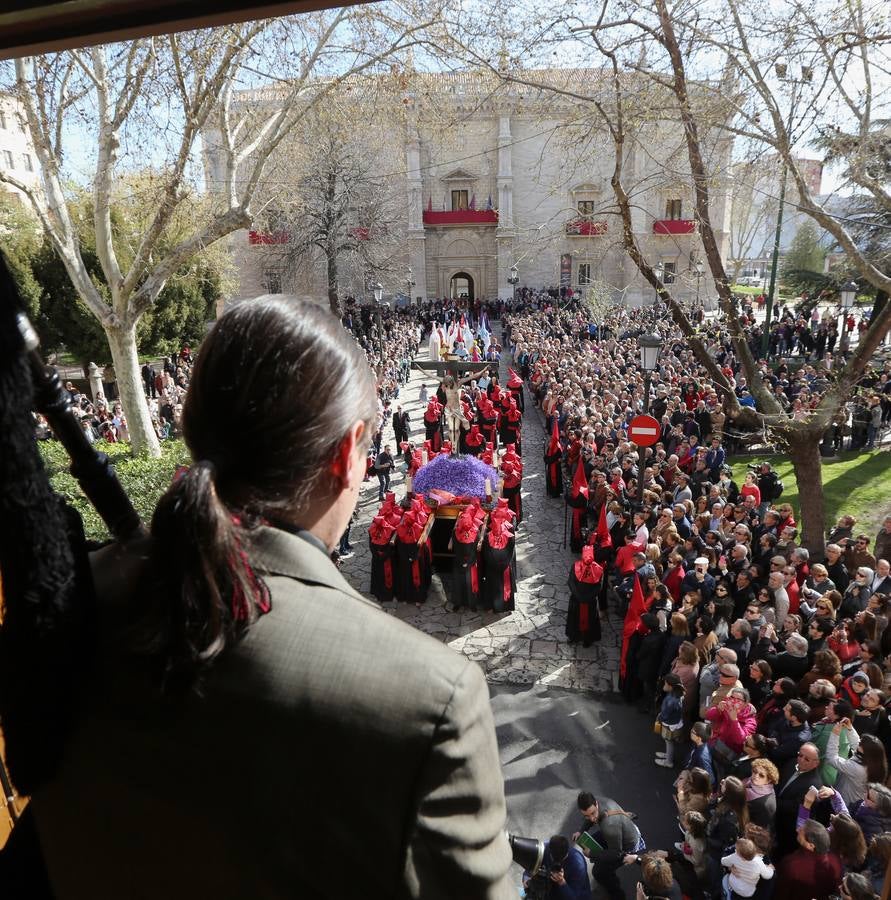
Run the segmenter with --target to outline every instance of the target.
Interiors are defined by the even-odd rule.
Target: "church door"
[[[475,299],[474,292],[474,280],[470,275],[464,272],[458,272],[450,279],[450,297],[453,299],[462,299],[471,300]]]

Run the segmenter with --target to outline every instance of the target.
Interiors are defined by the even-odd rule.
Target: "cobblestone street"
[[[543,452],[544,434],[542,415],[527,392],[522,434],[524,471],[522,497],[524,518],[517,535],[517,594],[515,611],[509,614],[448,612],[444,583],[449,578],[435,573],[428,600],[420,611],[410,604],[386,604],[384,608],[481,664],[491,683],[532,684],[605,692],[616,690],[622,622],[613,614],[603,625],[603,639],[589,648],[567,645],[564,630],[569,599],[568,574],[575,557],[563,545],[565,501],[545,497]],[[358,590],[369,597],[370,564],[367,529],[377,508],[378,483],[376,479],[364,483],[351,536],[356,555],[342,561],[342,573]],[[412,377],[395,401],[411,414],[411,441],[423,443],[423,405],[417,400],[420,387],[424,382],[431,396],[437,386],[433,377],[412,369]],[[400,463],[390,485],[399,499],[404,495],[404,465]],[[395,446],[391,424],[386,423],[383,440]],[[501,384],[507,382],[507,362],[501,360]],[[426,359],[425,346],[417,358]]]

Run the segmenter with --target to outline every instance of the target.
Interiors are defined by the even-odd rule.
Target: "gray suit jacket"
[[[507,874],[512,860],[506,837],[503,784],[486,684],[480,668],[356,594],[322,551],[288,532],[261,527],[249,553],[256,568],[265,573],[274,605],[238,645],[227,650],[214,664],[202,695],[176,704],[153,702],[120,665],[108,660],[98,677],[89,715],[72,744],[59,778],[34,798],[36,821],[58,899],[234,898],[505,898],[517,896]],[[117,603],[130,576],[118,577]]]

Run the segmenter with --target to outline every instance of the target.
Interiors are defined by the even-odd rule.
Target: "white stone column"
[[[102,371],[94,362],[90,362],[88,367],[89,375],[89,384],[92,397],[95,402],[98,394],[103,393],[102,375]]]
[[[415,283],[411,290],[411,301],[415,302],[417,297],[426,302],[427,292],[426,241],[423,220],[424,201],[420,157],[420,139],[415,119],[411,117],[408,125],[406,139],[406,157],[408,198],[409,202],[407,235],[408,263],[412,271],[412,279]]]
[[[512,168],[512,140],[510,115],[503,115],[499,118],[497,187],[498,191],[499,228],[510,228],[514,227],[512,200],[513,183]]]
[[[499,129],[497,139],[498,153],[497,184],[499,223],[496,232],[497,260],[497,282],[499,299],[510,299],[513,295],[513,287],[507,280],[514,262],[515,242],[515,224],[513,216],[512,134],[510,115],[505,113],[499,117]]]

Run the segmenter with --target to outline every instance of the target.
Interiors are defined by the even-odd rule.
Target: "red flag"
[[[612,547],[611,535],[607,526],[606,515],[606,509],[607,503],[606,499],[601,506],[596,533],[599,546],[604,549]]]
[[[626,673],[626,659],[629,640],[636,630],[640,622],[641,616],[645,613],[647,608],[639,577],[635,574],[633,578],[633,587],[631,599],[623,626],[623,638],[620,663],[620,677],[624,678]]]
[[[580,455],[577,468],[573,480],[572,493],[573,497],[583,496],[587,499],[589,495],[588,481],[585,472],[583,461]]]

